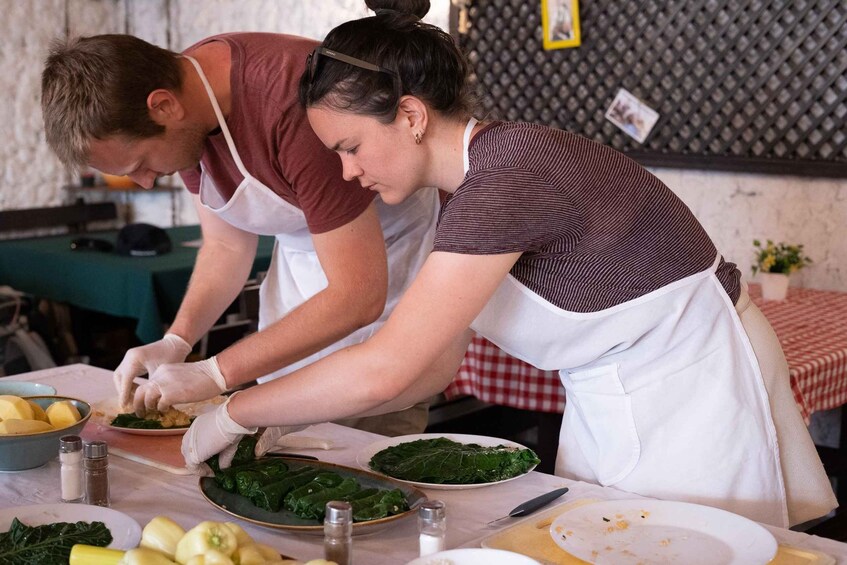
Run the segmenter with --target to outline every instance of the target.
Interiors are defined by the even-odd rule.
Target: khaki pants
[[[421,402],[401,411],[372,416],[345,419],[334,422],[338,424],[374,433],[392,437],[423,433],[427,425],[429,402]]]

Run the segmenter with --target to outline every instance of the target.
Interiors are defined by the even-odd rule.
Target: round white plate
[[[182,435],[186,433],[188,427],[158,429],[141,429],[112,426],[111,421],[122,411],[117,398],[113,397],[107,400],[96,403],[92,406],[92,421],[101,426],[116,431],[133,435],[156,436],[165,436]],[[215,409],[227,399],[223,395],[207,400],[195,403],[175,404],[175,408],[184,412],[191,416],[196,416]]]
[[[527,450],[525,446],[508,440],[486,436],[447,433],[443,434],[428,433],[430,434],[414,434],[388,438],[372,443],[361,450],[357,455],[357,463],[364,469],[379,474],[386,475],[371,468],[369,462],[374,455],[386,448],[413,441],[434,439],[443,437],[459,443],[469,444],[473,443],[488,447],[503,445]],[[536,466],[532,466],[526,473],[504,480],[485,483],[463,484],[441,484],[406,481],[398,478],[390,477],[395,480],[424,488],[442,490],[453,490],[479,488],[514,480],[532,471]]]
[[[0,379],[0,395],[13,395],[22,397],[35,396],[40,396],[44,395],[49,396],[56,395],[56,389],[49,385],[34,382]]]
[[[456,565],[541,565],[538,561],[521,554],[497,549],[473,548],[463,548],[444,551],[417,558],[406,565],[441,565],[445,564]]]
[[[720,509],[689,503],[654,500],[618,500],[597,502],[577,507],[558,516],[550,525],[550,535],[556,544],[569,553],[590,563],[623,565],[638,564],[735,565],[757,565],[769,563],[777,553],[777,541],[764,527],[746,518]]]
[[[113,542],[107,547],[115,549],[127,550],[137,547],[140,540],[142,530],[139,524],[126,514],[109,508],[85,504],[69,503],[58,503],[15,507],[0,509],[0,532],[8,531],[14,518],[29,526],[37,526],[59,522],[92,522],[99,521],[103,522],[112,534]]]

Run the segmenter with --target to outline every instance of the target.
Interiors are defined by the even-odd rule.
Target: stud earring
[[[415,142],[416,144],[420,145],[422,141],[423,136],[425,132],[421,131],[419,131],[414,134]]]

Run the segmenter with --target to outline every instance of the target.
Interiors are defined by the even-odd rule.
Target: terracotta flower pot
[[[786,299],[789,283],[789,275],[780,273],[760,273],[759,278],[761,285],[763,300],[772,300],[781,301]]]

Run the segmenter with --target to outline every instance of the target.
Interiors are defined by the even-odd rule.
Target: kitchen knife
[[[565,494],[569,490],[566,486],[541,495],[535,498],[529,500],[517,506],[513,509],[507,515],[487,523],[488,527],[507,518],[526,516],[541,508]]]

